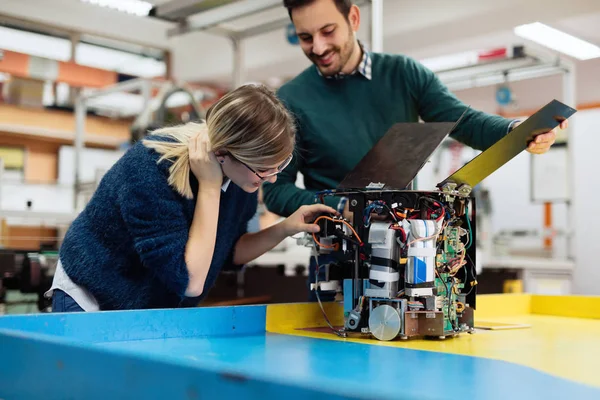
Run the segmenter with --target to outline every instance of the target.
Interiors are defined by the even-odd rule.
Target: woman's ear
[[[221,151],[217,151],[214,153],[216,157],[219,162],[219,163],[223,164],[225,161],[225,153]]]

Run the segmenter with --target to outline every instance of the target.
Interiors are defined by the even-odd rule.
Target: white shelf
[[[72,144],[75,139],[75,131],[69,131],[28,126],[11,124],[4,124],[0,123],[0,132],[35,138],[48,139],[66,141]],[[123,139],[108,136],[89,133],[86,133],[84,137],[84,141],[86,145],[93,145],[107,147],[117,148],[123,143]]]
[[[559,259],[539,257],[521,257],[503,256],[501,257],[493,257],[486,261],[482,266],[483,269],[504,268],[516,269],[533,270],[556,271],[571,271],[575,269],[575,264],[572,260],[564,259]]]

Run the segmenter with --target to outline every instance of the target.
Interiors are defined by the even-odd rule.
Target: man
[[[281,173],[276,183],[264,183],[264,199],[268,210],[286,217],[303,205],[314,203],[314,192],[325,189],[335,188],[395,122],[418,122],[420,116],[425,122],[456,122],[467,108],[440,81],[432,72],[414,60],[406,56],[367,52],[356,37],[360,22],[360,9],[349,0],[283,0],[297,33],[302,50],[313,64],[292,80],[281,87],[277,94],[296,117],[298,126],[298,158]],[[451,137],[476,149],[485,150],[520,123],[470,109]],[[545,153],[555,141],[555,130],[538,136],[527,150],[535,154]],[[302,172],[306,191],[295,186],[298,171]],[[338,199],[327,195],[326,202],[336,208]],[[311,268],[311,282],[314,269],[314,264]],[[565,121],[560,128],[568,126]]]

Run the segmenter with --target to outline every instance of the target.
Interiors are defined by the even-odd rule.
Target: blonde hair
[[[190,173],[188,144],[191,138],[203,131],[207,132],[210,144],[210,151],[215,152],[225,150],[238,160],[256,169],[266,169],[283,162],[294,151],[295,129],[291,116],[273,92],[263,85],[244,85],[224,96],[208,109],[205,121],[188,123],[176,126],[158,129],[144,139],[143,144],[161,154],[158,163],[168,159],[170,163],[168,183],[180,194],[189,199],[193,198],[190,182]],[[158,137],[168,138],[165,140],[152,140]]]

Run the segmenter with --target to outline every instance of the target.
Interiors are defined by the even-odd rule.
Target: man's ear
[[[350,24],[351,29],[355,32],[358,32],[360,25],[360,10],[358,6],[354,4],[355,5],[352,5],[348,15],[348,19]]]

